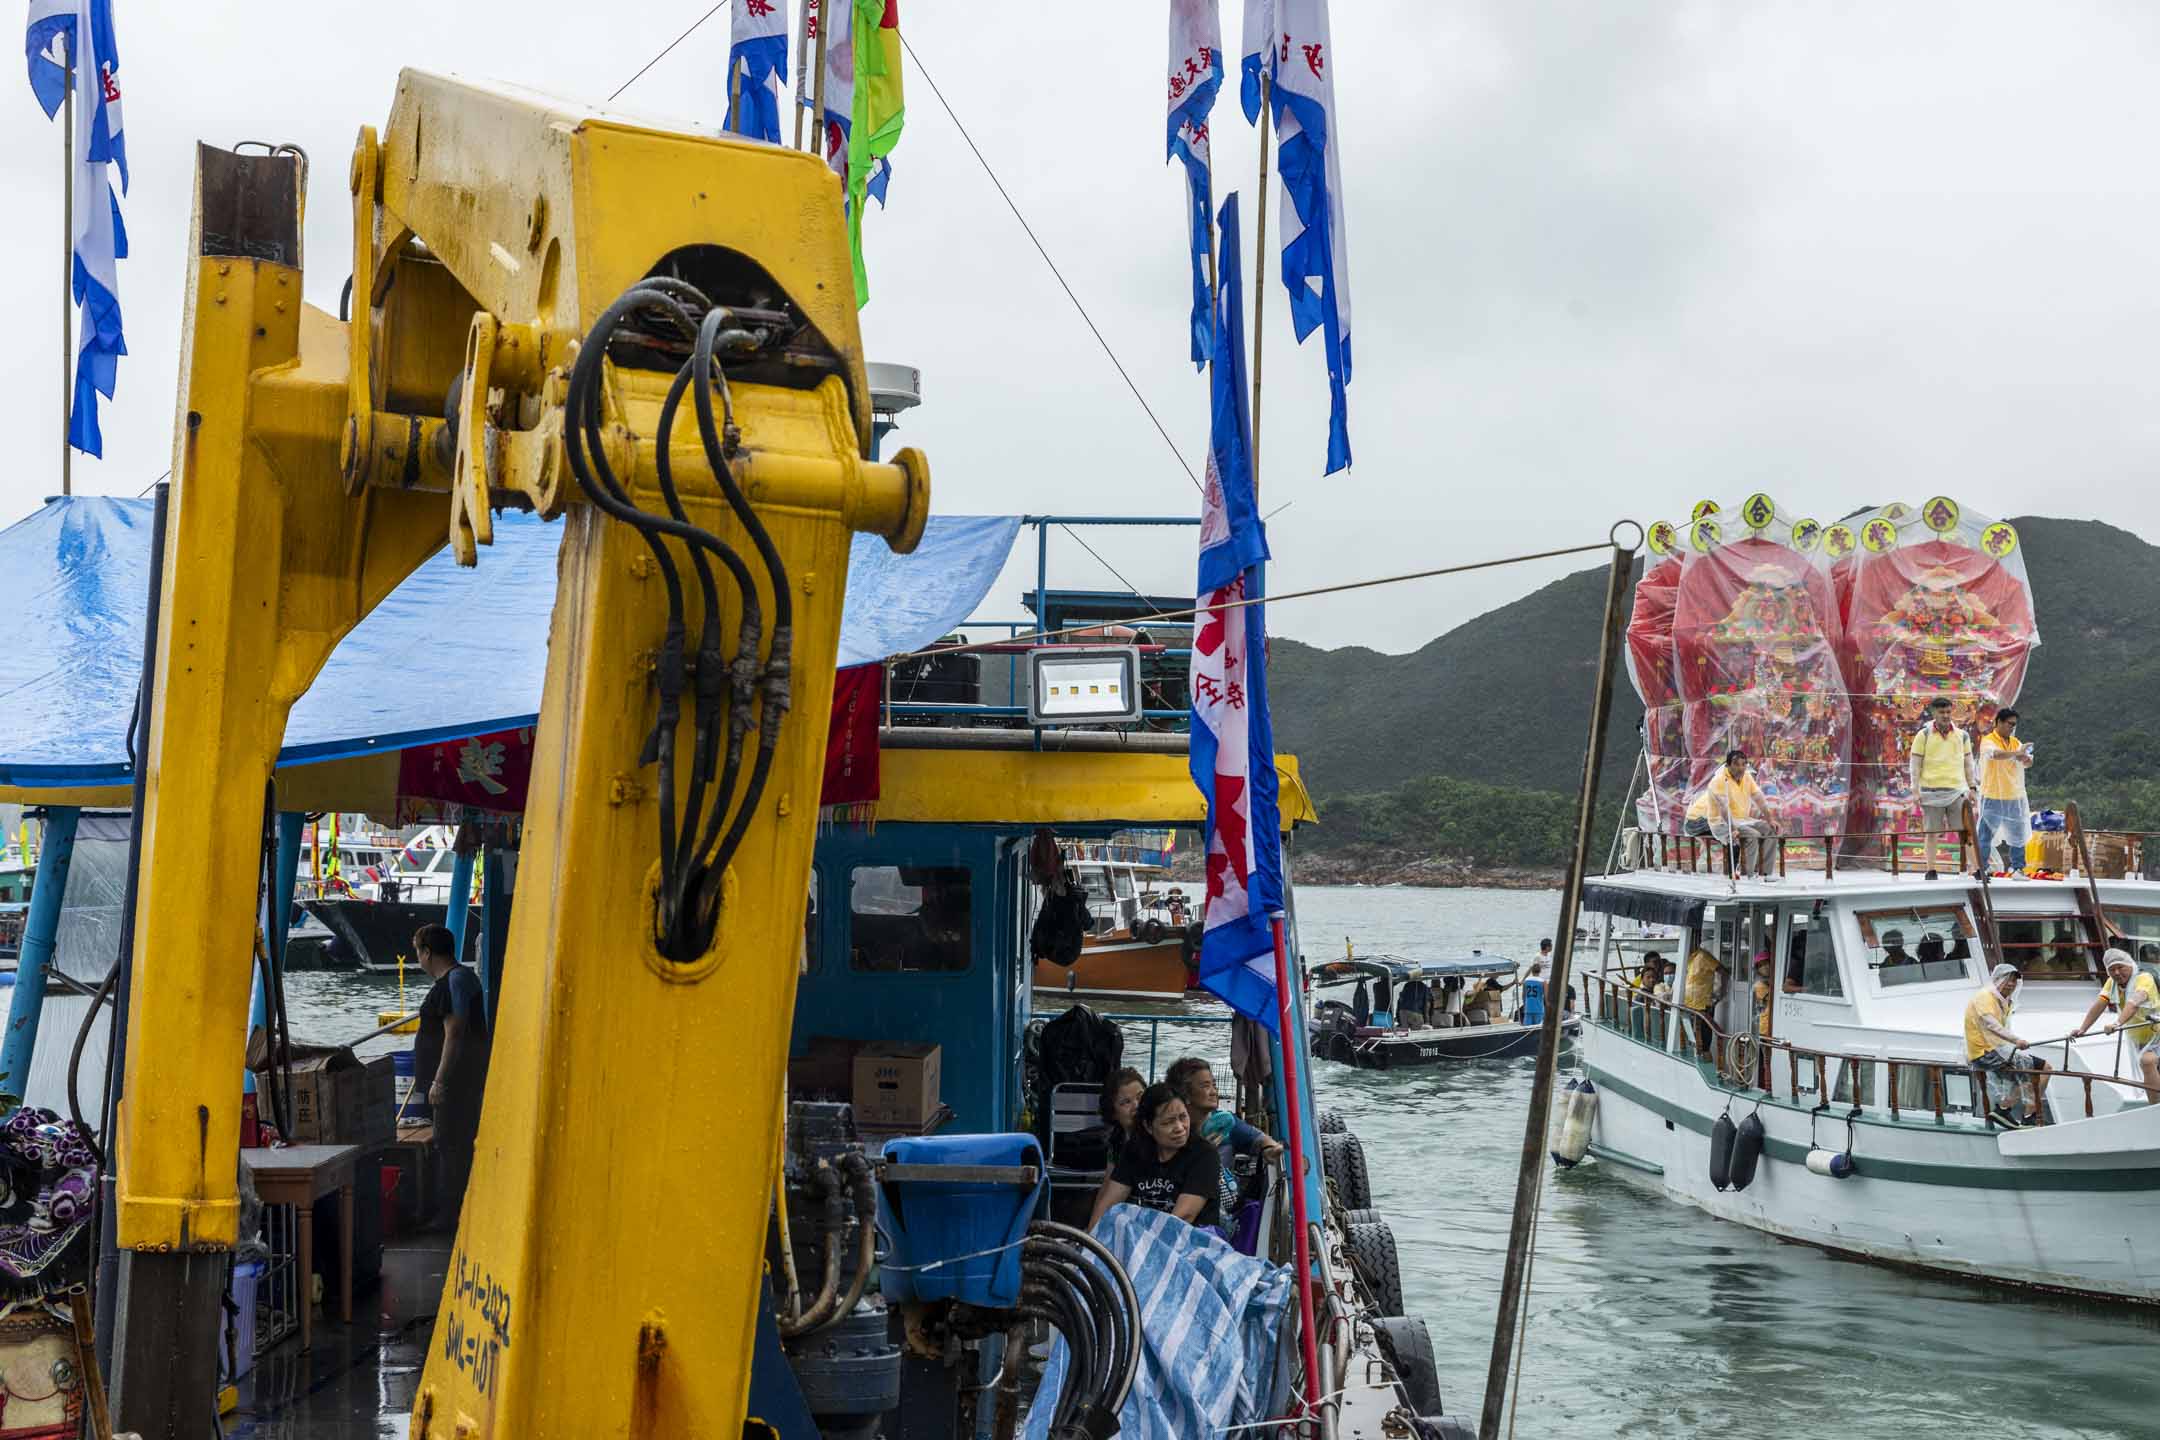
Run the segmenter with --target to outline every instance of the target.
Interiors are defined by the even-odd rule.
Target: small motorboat
[[[1465,958],[1430,960],[1346,954],[1345,958],[1310,968],[1313,989],[1353,987],[1351,1000],[1320,999],[1311,1013],[1311,1046],[1316,1056],[1359,1067],[1380,1069],[1534,1055],[1543,1025],[1522,1023],[1518,965],[1511,959],[1474,950]],[[1504,986],[1504,1003],[1478,1003],[1490,980]],[[1563,1019],[1563,1037],[1580,1035],[1581,1017],[1570,1009]]]

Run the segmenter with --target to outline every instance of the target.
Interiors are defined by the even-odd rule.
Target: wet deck
[[[315,1323],[313,1350],[302,1352],[295,1336],[258,1358],[253,1372],[239,1383],[239,1410],[223,1418],[229,1440],[404,1440],[450,1256],[452,1235],[447,1232],[389,1241],[383,1251],[381,1283],[354,1297],[354,1323],[338,1323],[334,1304],[325,1307]]]

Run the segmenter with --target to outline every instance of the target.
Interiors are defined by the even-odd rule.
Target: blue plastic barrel
[[[431,1108],[424,1094],[414,1094],[415,1076],[415,1061],[413,1051],[409,1048],[393,1052],[394,1094],[403,1122],[425,1121],[431,1118]]]
[[[984,1308],[1007,1308],[1018,1302],[1021,1262],[1019,1247],[1044,1185],[1045,1169],[1038,1140],[1028,1133],[895,1138],[884,1145],[883,1156],[889,1163],[916,1166],[1033,1166],[1038,1177],[1033,1187],[977,1181],[887,1180],[881,1183],[877,1221],[889,1253],[879,1272],[882,1292],[889,1301],[954,1299]],[[931,1270],[923,1266],[951,1259]]]

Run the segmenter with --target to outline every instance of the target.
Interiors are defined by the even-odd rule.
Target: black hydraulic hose
[[[1077,1310],[1086,1315],[1089,1332],[1088,1365],[1084,1373],[1076,1368],[1073,1375],[1075,1391],[1092,1399],[1099,1398],[1109,1386],[1118,1357],[1115,1352],[1116,1335],[1106,1327],[1107,1318],[1097,1313],[1088,1299],[1088,1287],[1075,1268],[1076,1263],[1057,1256],[1036,1253],[1025,1261],[1024,1284],[1053,1285],[1066,1292]]]
[[[1061,1283],[1039,1279],[1023,1283],[1021,1298],[1023,1306],[1032,1305],[1042,1311],[1067,1342],[1069,1361],[1065,1382],[1061,1386],[1050,1421],[1052,1434],[1064,1429],[1087,1390],[1086,1378],[1097,1364],[1092,1323],[1075,1295]]]
[[[71,1050],[67,1084],[67,1093],[71,1118],[80,1133],[88,1140],[102,1168],[105,1155],[101,1133],[94,1132],[84,1119],[79,1096],[79,1072],[87,1041],[99,1012],[112,998],[118,977],[117,962],[97,987],[79,1025]]]
[[[1055,1254],[1086,1286],[1092,1314],[1108,1321],[1109,1336],[1103,1385],[1097,1388],[1098,1397],[1113,1410],[1121,1405],[1136,1364],[1140,1339],[1137,1329],[1139,1317],[1125,1309],[1122,1296],[1112,1280],[1091,1260],[1090,1253],[1065,1242],[1030,1236],[1025,1253],[1039,1247],[1054,1247],[1049,1253]]]
[[[783,1339],[791,1339],[820,1327],[831,1315],[839,1297],[839,1272],[841,1249],[847,1218],[841,1199],[842,1181],[830,1164],[820,1162],[815,1177],[820,1207],[819,1227],[823,1254],[823,1274],[819,1292],[809,1309],[798,1316],[782,1317],[778,1326]]]
[[[742,677],[735,687],[736,708],[746,713],[750,698],[749,682],[763,638],[762,608],[750,570],[732,547],[720,542],[714,552],[731,573],[743,600],[735,654],[724,666],[721,659],[721,605],[711,573],[696,547],[690,547],[707,603],[696,680],[696,731],[692,787],[685,805],[681,834],[686,844],[698,830],[705,785],[711,781],[719,739],[718,713],[722,696],[731,678]],[[690,524],[673,480],[671,459],[672,431],[682,398],[691,382],[695,365],[687,362],[677,373],[661,408],[656,439],[656,471],[662,495],[675,520]],[[733,793],[740,752],[740,744],[731,744],[715,790],[716,799],[709,831],[717,831],[725,798]],[[681,866],[677,885],[685,888],[699,877],[710,836],[698,840],[690,862]]]
[[[787,576],[769,536],[737,486],[727,461],[739,439],[730,414],[724,446],[711,420],[710,390],[717,384],[727,405],[725,379],[713,364],[712,346],[729,317],[692,286],[671,277],[650,277],[627,290],[596,320],[572,368],[567,399],[566,455],[580,486],[604,514],[636,528],[655,556],[669,588],[670,618],[655,679],[662,704],[642,762],[659,764],[662,890],[655,917],[655,940],[664,953],[680,960],[700,951],[717,918],[718,882],[762,796],[787,699],[788,635],[776,625],[772,661],[765,667],[766,705],[760,751],[731,828],[714,853],[702,843],[731,807],[733,775],[726,773],[709,815],[701,815],[711,756],[721,671],[715,620],[718,595],[709,593],[696,700],[701,733],[694,746],[692,808],[679,818],[675,807],[674,742],[685,683],[686,631],[681,578],[661,537],[683,540],[703,578],[710,575],[697,551],[708,550],[724,562],[754,607],[756,591],[746,568],[719,537],[687,520],[667,470],[662,490],[672,514],[664,517],[638,509],[614,475],[605,455],[600,379],[608,347],[624,321],[637,312],[653,312],[694,338],[689,368],[709,459],[732,508],[743,517],[771,577],[777,614],[791,615]],[[751,643],[728,669],[740,691],[754,668],[759,627],[745,630]],[[671,388],[658,453],[665,468],[674,411],[680,404],[679,385]],[[730,716],[731,728],[747,726],[747,703]],[[689,305],[705,306],[703,321],[693,320]]]
[[[1092,1252],[1097,1257],[1122,1296],[1129,1330],[1134,1339],[1125,1356],[1125,1367],[1112,1405],[1112,1409],[1121,1409],[1132,1383],[1137,1368],[1142,1328],[1142,1313],[1136,1292],[1126,1271],[1115,1255],[1093,1235],[1075,1227],[1052,1221],[1035,1221],[1029,1227],[1030,1236],[1054,1237]]]

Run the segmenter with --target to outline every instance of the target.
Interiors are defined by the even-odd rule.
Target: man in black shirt
[[[1090,1229],[1115,1204],[1127,1202],[1173,1215],[1209,1230],[1220,1225],[1220,1162],[1215,1146],[1193,1135],[1187,1105],[1170,1085],[1159,1083],[1143,1092],[1137,1114],[1135,1130],[1098,1192],[1089,1224]]]
[[[414,1049],[415,1085],[423,1085],[432,1110],[435,1141],[442,1169],[442,1214],[454,1223],[469,1176],[491,1050],[491,1039],[481,985],[472,970],[456,962],[455,939],[444,925],[427,925],[414,934],[413,945],[420,964],[435,981],[419,1009],[419,1030]]]

